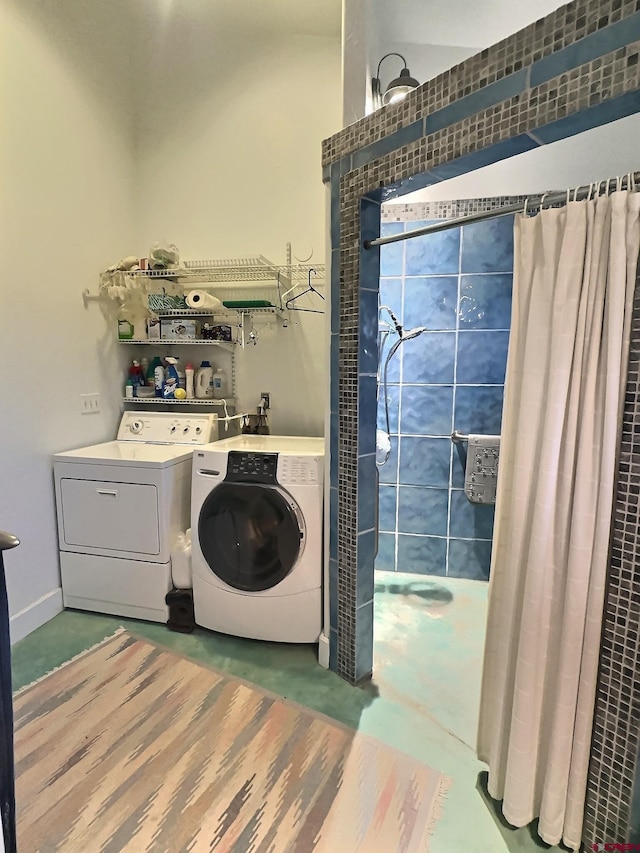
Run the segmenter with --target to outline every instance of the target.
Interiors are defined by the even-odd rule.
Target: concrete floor
[[[486,796],[482,788],[486,769],[475,757],[474,748],[478,708],[487,593],[486,582],[380,572],[376,576],[375,667],[373,682],[362,687],[351,687],[333,673],[319,668],[314,647],[264,643],[229,637],[198,629],[191,636],[169,632],[164,625],[66,610],[19,643],[13,649],[14,689],[27,684],[104,638],[121,625],[138,634],[192,658],[241,677],[323,713],[408,753],[453,778],[442,818],[437,822],[429,853],[501,853],[515,851],[555,850],[539,840],[532,826],[514,831],[500,817],[499,807]]]

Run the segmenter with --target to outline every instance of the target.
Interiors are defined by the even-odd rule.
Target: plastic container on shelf
[[[137,396],[137,386],[145,386],[145,376],[140,363],[136,360],[134,358],[128,372],[128,377],[133,386],[133,396]]]
[[[129,340],[133,339],[134,331],[133,325],[128,320],[120,319],[118,322],[118,340]]]
[[[146,378],[146,385],[154,388],[156,387],[155,376],[155,371],[158,366],[162,367],[162,361],[159,356],[155,356],[152,360],[147,369],[145,374]]]
[[[145,381],[144,383],[146,387],[149,384],[153,385],[153,382],[149,383],[149,358],[145,357],[140,358],[140,363]]]
[[[221,368],[217,367],[213,375],[213,397],[216,399],[225,399],[228,394],[228,390],[225,372]]]
[[[195,399],[211,399],[214,397],[213,378],[214,372],[213,368],[208,360],[203,360],[196,373],[195,380]]]
[[[165,369],[160,358],[157,358],[157,363],[154,369],[154,379],[155,397],[163,397],[163,392],[165,373]]]
[[[194,380],[194,376],[195,372],[192,364],[190,362],[185,365],[185,388],[187,396],[187,399],[193,399],[195,396]]]
[[[165,360],[167,364],[165,371],[162,395],[164,399],[169,399],[174,398],[175,392],[179,386],[179,380],[178,371],[176,366],[179,358],[167,356]]]

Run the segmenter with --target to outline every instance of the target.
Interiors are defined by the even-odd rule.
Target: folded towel
[[[470,502],[488,504],[495,503],[496,495],[498,467],[499,462],[500,436],[470,434],[468,438],[465,477],[465,494]]]
[[[389,436],[385,431],[377,429],[376,434],[376,464],[380,466],[384,465],[388,459],[391,451],[391,445]]]

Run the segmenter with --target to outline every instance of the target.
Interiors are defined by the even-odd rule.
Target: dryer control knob
[[[184,427],[183,432],[185,434],[189,432],[190,427],[189,426],[185,426],[187,427]]]
[[[176,430],[178,428],[174,425],[173,425],[170,430],[171,433],[174,433]]]
[[[195,431],[198,436],[202,431],[202,429],[200,426],[196,426]]]

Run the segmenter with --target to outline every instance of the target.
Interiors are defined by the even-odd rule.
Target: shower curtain
[[[580,847],[595,695],[619,434],[623,406],[633,298],[640,241],[640,193],[618,191],[594,200],[569,202],[564,208],[543,210],[534,217],[518,216],[515,225],[514,299],[507,370],[478,739],[478,756],[489,765],[488,792],[502,802],[503,814],[510,824],[521,827],[539,816],[538,832],[546,843]]]

